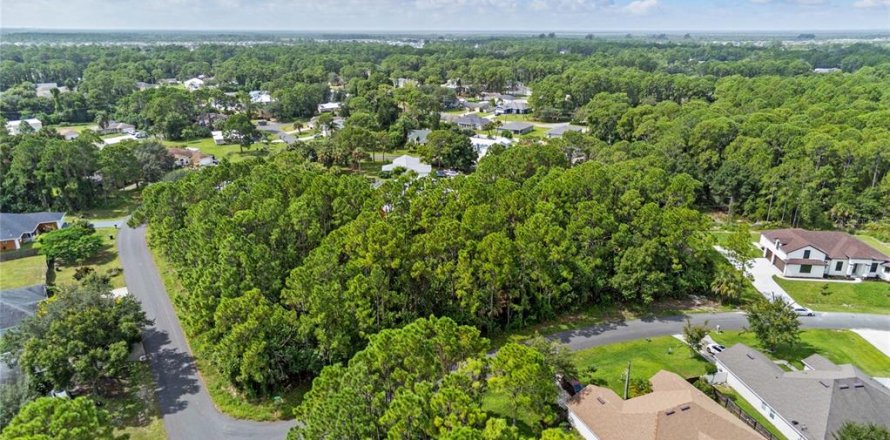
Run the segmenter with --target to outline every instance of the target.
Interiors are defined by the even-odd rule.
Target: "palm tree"
[[[293,125],[294,129],[298,130],[298,134],[301,134],[301,131],[304,127],[303,123],[299,122],[295,122]]]

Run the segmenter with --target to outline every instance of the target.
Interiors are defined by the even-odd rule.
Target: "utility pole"
[[[629,361],[628,364],[626,371],[625,377],[624,396],[624,400],[627,400],[628,398],[629,381],[630,375],[631,365],[631,361]]]

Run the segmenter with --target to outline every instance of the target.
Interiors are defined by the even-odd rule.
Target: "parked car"
[[[573,396],[582,390],[583,388],[582,384],[577,380],[573,378],[561,375],[557,375],[557,378],[561,388],[562,388],[571,396]]]
[[[799,306],[793,308],[794,313],[795,313],[799,316],[815,316],[815,315],[814,311],[805,307],[801,307]]]
[[[715,355],[725,350],[725,347],[719,344],[713,343],[715,344],[708,344],[706,348],[707,352],[713,355]]]
[[[142,131],[137,131],[134,136],[138,139],[143,139],[148,137],[148,135],[146,132]]]

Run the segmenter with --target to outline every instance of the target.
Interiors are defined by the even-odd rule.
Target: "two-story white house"
[[[767,259],[787,277],[815,278],[834,277],[861,278],[878,278],[890,282],[890,257],[877,250],[853,236],[840,231],[812,231],[801,229],[777,229],[762,232],[758,245],[763,251],[763,256]]]

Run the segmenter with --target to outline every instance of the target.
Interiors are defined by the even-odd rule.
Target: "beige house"
[[[653,392],[625,401],[609,388],[589,385],[567,402],[569,421],[585,440],[671,440],[682,439],[705,440],[763,440],[762,436],[678,375],[665,371],[660,371],[650,379]]]

